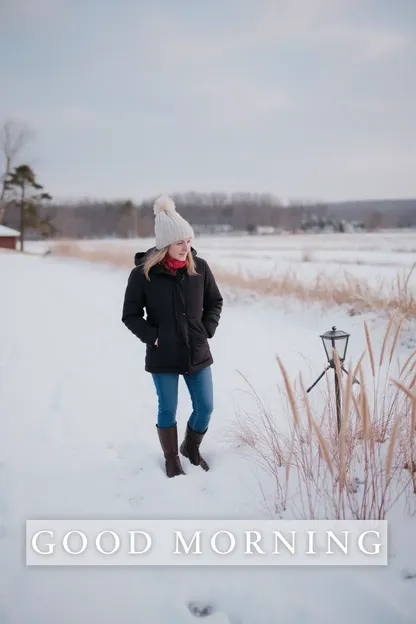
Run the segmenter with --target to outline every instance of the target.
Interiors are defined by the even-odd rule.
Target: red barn
[[[16,250],[17,248],[17,242],[20,236],[20,232],[0,224],[0,248],[4,248]]]

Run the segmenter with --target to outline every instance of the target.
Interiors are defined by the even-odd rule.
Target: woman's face
[[[191,238],[179,241],[174,243],[169,246],[168,251],[170,256],[175,259],[184,261],[191,249]]]

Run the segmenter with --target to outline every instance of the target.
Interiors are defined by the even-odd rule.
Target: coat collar
[[[156,247],[152,247],[147,250],[143,252],[136,252],[134,256],[134,262],[135,266],[143,265],[147,258],[152,252],[156,250]],[[159,264],[152,267],[151,272],[159,273],[163,273],[172,276],[172,273],[169,272],[164,265]],[[194,258],[197,256],[197,251],[191,246],[191,252]],[[182,269],[178,269],[177,274],[180,275],[186,271],[186,267]]]

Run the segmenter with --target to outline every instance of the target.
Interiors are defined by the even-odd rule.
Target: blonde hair
[[[143,271],[145,276],[148,281],[150,281],[150,270],[156,265],[163,261],[168,251],[168,246],[160,250],[153,250],[149,255],[143,265]],[[186,264],[188,275],[197,275],[196,267],[192,252],[188,252],[186,260]]]

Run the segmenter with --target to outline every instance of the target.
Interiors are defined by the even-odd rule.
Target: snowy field
[[[202,236],[197,238],[196,245],[199,253],[215,266],[247,275],[273,277],[290,273],[303,282],[309,282],[319,276],[327,276],[340,281],[349,276],[364,280],[373,287],[389,289],[398,275],[405,280],[416,261],[416,230],[373,233],[263,236]],[[153,245],[153,239],[104,239],[106,240],[76,241],[82,248],[91,249],[110,247],[118,250],[145,250]],[[53,243],[29,242],[26,248],[35,251],[40,251],[49,247],[53,247]],[[416,270],[409,279],[409,288],[416,290]]]
[[[416,232],[404,234],[355,234],[293,235],[273,237],[246,237],[239,239],[202,239],[201,249],[206,257],[225,268],[230,268],[244,273],[272,277],[290,272],[305,282],[318,275],[330,276],[336,279],[343,279],[346,273],[357,278],[366,280],[371,284],[377,286],[395,279],[397,274],[406,275],[416,261]],[[416,287],[416,276],[413,276],[411,283]]]
[[[0,310],[0,624],[114,624],[191,624],[197,621],[186,606],[195,599],[213,605],[214,613],[202,620],[208,624],[318,624],[361,620],[367,624],[409,624],[415,621],[415,581],[402,579],[402,572],[415,566],[416,554],[415,522],[395,518],[392,527],[392,552],[387,568],[163,568],[107,567],[26,568],[24,564],[24,522],[31,518],[218,518],[270,518],[273,480],[256,466],[231,437],[238,413],[255,408],[242,374],[249,380],[264,403],[282,420],[287,418],[277,386],[282,380],[275,360],[278,354],[292,376],[301,371],[306,383],[313,382],[326,364],[319,335],[334,325],[351,333],[350,356],[354,361],[361,355],[365,339],[363,323],[367,319],[375,346],[381,344],[386,321],[369,315],[350,317],[340,308],[326,312],[318,306],[306,309],[296,305],[277,307],[272,300],[239,299],[224,289],[225,303],[220,327],[211,344],[214,357],[215,410],[203,450],[211,469],[207,474],[185,463],[186,477],[167,480],[155,429],[156,400],[151,378],[143,369],[144,347],[121,323],[121,307],[129,269],[34,254],[24,255],[0,252],[1,305]],[[280,270],[283,264],[304,271],[343,269],[334,262],[345,257],[364,262],[347,266],[374,279],[395,273],[399,265],[408,269],[415,260],[416,233],[402,234],[301,237],[201,239],[197,246],[199,254],[211,262],[246,266],[250,270]],[[178,420],[181,434],[190,410],[190,401],[182,384]],[[134,252],[151,246],[151,241],[111,241]],[[398,350],[405,359],[411,352],[405,341]],[[42,251],[43,244],[28,243],[29,251]],[[313,260],[302,262],[305,252],[312,254]],[[312,403],[319,401],[319,391],[311,397]]]

